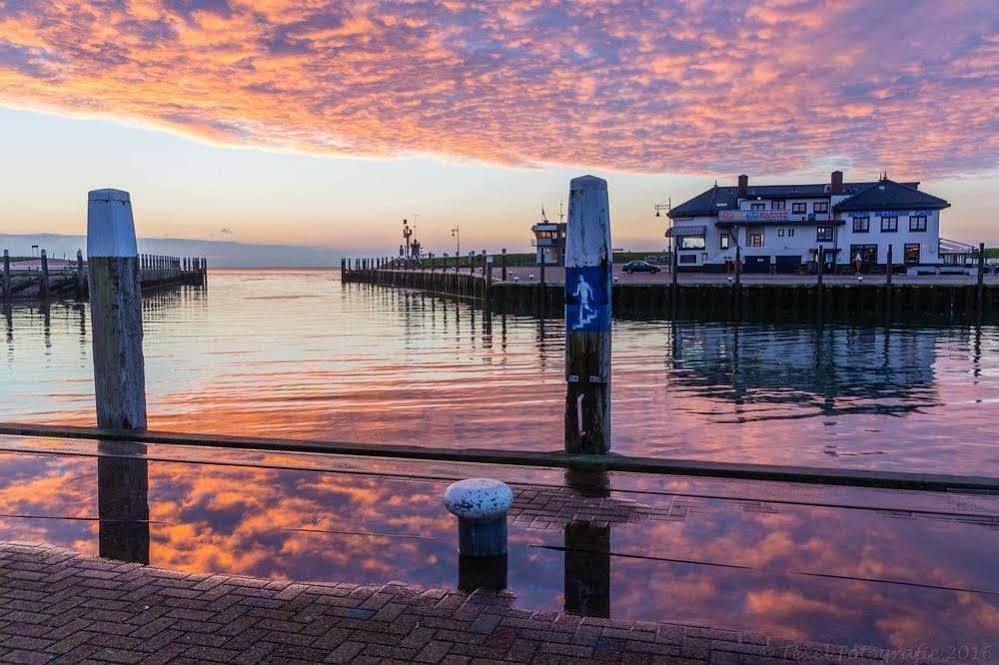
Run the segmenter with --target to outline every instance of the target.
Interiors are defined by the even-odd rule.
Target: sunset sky
[[[542,204],[555,217],[571,177],[588,171],[609,179],[615,246],[646,249],[663,246],[664,218],[654,218],[653,205],[669,196],[677,204],[714,183],[734,184],[737,173],[749,173],[751,182],[825,181],[833,167],[845,170],[847,180],[872,180],[882,169],[895,179],[914,180],[953,204],[943,215],[943,237],[999,244],[994,204],[999,182],[999,16],[993,1],[886,0],[874,2],[797,0],[660,2],[635,0],[474,2],[462,0],[392,2],[295,0],[0,0],[0,190],[4,210],[0,233],[83,233],[87,189],[110,186],[130,190],[141,236],[320,245],[349,253],[387,253],[398,244],[400,220],[409,217],[428,250],[454,250],[448,229],[460,223],[463,247],[525,250]]]

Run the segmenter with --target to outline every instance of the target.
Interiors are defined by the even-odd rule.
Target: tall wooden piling
[[[569,453],[603,454],[611,450],[611,313],[612,265],[609,209],[607,181],[593,176],[583,176],[571,180],[567,229],[565,272],[566,377],[567,385],[565,408],[565,450]]]
[[[888,242],[888,263],[886,268],[885,277],[885,284],[891,291],[891,277],[892,269],[895,264],[895,261],[892,257],[892,244]]]
[[[82,251],[78,249],[77,255],[76,272],[76,290],[78,298],[82,298],[85,293],[84,267]]]
[[[129,194],[121,190],[105,189],[90,192],[88,211],[88,259],[94,367],[98,425],[103,428],[120,429],[146,429],[146,413],[141,308],[141,292],[134,226]]]
[[[88,206],[88,263],[97,421],[101,428],[143,430],[147,427],[142,342],[141,289],[135,232],[128,192],[106,189],[90,192]],[[102,455],[98,460],[99,551],[101,556],[141,563],[149,562],[148,470],[143,445],[103,441],[99,443]]]
[[[501,252],[501,281],[507,281],[507,249],[502,247]]]
[[[3,272],[2,283],[4,300],[10,300],[12,296],[11,275],[9,250],[5,249],[3,253]]]
[[[42,249],[40,253],[41,273],[39,285],[39,292],[40,298],[44,300],[49,297],[49,272],[47,254],[46,250]]]
[[[980,314],[983,310],[984,302],[984,283],[985,261],[985,247],[984,243],[979,243],[978,263],[977,286],[977,299],[976,297],[977,310]]]

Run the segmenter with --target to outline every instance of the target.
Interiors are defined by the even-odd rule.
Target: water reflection
[[[674,372],[688,387],[710,387],[712,397],[736,402],[797,403],[804,401],[820,406],[823,416],[857,413],[904,413],[939,405],[934,370],[941,331],[935,329],[913,330],[894,330],[889,327],[852,327],[816,324],[812,327],[721,323],[674,325],[672,355]],[[795,414],[774,414],[776,418]]]
[[[97,498],[99,522],[99,556],[111,559],[146,564],[150,561],[150,538],[148,492],[148,466],[145,457],[145,446],[138,444],[102,441],[98,444],[101,455],[97,461]]]
[[[163,460],[172,450],[47,441],[44,449],[103,455],[99,458],[50,454],[0,453],[0,539],[42,542],[189,572],[212,572],[317,581],[380,583],[395,580],[431,587],[509,586],[517,607],[629,619],[698,623],[789,638],[902,648],[916,643],[944,647],[956,643],[979,643],[999,638],[999,572],[993,564],[999,535],[999,499],[762,484],[761,499],[743,498],[761,485],[691,479],[590,474],[564,476],[558,471],[486,470],[514,484],[517,497],[510,521],[510,550],[505,566],[471,571],[458,559],[455,521],[440,504],[443,490],[453,479],[446,466],[364,459],[350,473],[311,470],[315,457],[199,451],[206,464]],[[401,478],[389,474],[423,472],[435,478]]]
[[[214,271],[210,293],[196,287],[146,294],[144,301],[145,350],[150,427],[157,429],[431,445],[550,450],[563,447],[564,339],[561,320],[499,314],[433,295],[355,284],[333,289],[338,274],[320,271]],[[994,402],[999,401],[999,327],[888,327],[878,324],[768,324],[701,321],[621,321],[614,324],[613,426],[614,452],[735,461],[968,473],[999,467],[999,457],[990,442],[995,428]],[[34,306],[5,307],[7,380],[0,387],[0,419],[90,424],[94,418],[88,323],[83,307],[55,302],[47,315]]]

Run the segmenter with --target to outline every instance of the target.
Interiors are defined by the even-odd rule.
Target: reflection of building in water
[[[939,329],[892,329],[881,327],[817,326],[813,327],[717,323],[682,323],[673,325],[673,383],[682,388],[710,388],[706,396],[737,401],[796,402],[810,398],[819,398],[828,412],[906,412],[932,405],[937,401],[934,368]]]

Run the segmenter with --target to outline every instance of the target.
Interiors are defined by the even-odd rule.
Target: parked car
[[[633,261],[623,266],[622,271],[626,273],[657,273],[661,271],[659,267],[645,261]]]

